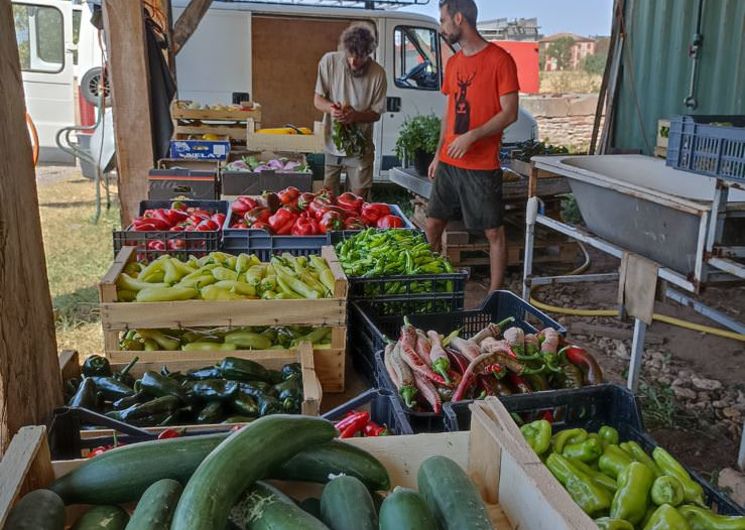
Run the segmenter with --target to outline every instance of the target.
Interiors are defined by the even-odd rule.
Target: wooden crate
[[[235,121],[240,121],[244,122],[249,119],[253,119],[257,122],[261,122],[261,105],[258,103],[253,103],[253,108],[245,110],[190,109],[178,107],[177,103],[175,100],[171,105],[171,119],[178,120]]]
[[[421,463],[430,456],[439,455],[451,458],[469,474],[485,501],[495,529],[504,530],[550,529],[555,530],[594,530],[598,527],[574,502],[527,445],[507,412],[495,397],[472,404],[472,430],[464,432],[349,439],[344,442],[368,451],[386,466],[393,486],[416,488],[416,476]],[[79,467],[85,460],[51,462],[43,425],[22,428],[14,438],[0,466],[0,524],[5,520],[15,500],[30,490],[50,484],[53,480]],[[282,489],[299,500],[309,496],[318,496],[321,486],[283,483]],[[68,507],[68,514],[71,521],[78,508]]]
[[[233,140],[246,142],[246,124],[248,120],[252,120],[256,123],[261,123],[261,107],[257,102],[252,110],[224,110],[202,109],[188,109],[178,108],[175,101],[171,106],[171,116],[174,123],[174,133],[180,135],[191,135],[214,134],[221,136],[226,136]]]
[[[253,120],[249,119],[247,123],[247,132],[246,141],[247,149],[261,151],[280,151],[306,153],[319,153],[325,151],[324,128],[322,122],[314,122],[313,130],[313,134],[308,135],[294,134],[266,134],[256,133],[256,130],[261,127]]]
[[[321,384],[315,371],[313,349],[309,343],[303,343],[296,349],[281,355],[265,355],[252,359],[268,369],[279,370],[286,364],[297,362],[301,363],[303,386],[303,401],[301,405],[301,414],[315,416],[320,416],[320,407],[323,394]],[[146,360],[143,355],[130,371],[131,375],[137,379],[147,371],[159,372],[164,365],[171,370],[183,372],[208,366],[231,354],[227,351],[218,359],[211,358],[205,359],[175,360],[166,362]],[[59,359],[63,382],[73,378],[80,378],[81,374],[80,359],[77,351],[64,351],[60,353]],[[235,424],[203,424],[201,425],[171,425],[167,427],[157,427],[145,428],[148,432],[157,433],[169,428],[182,428],[188,432],[214,431],[231,429]],[[114,436],[114,431],[107,429],[91,429],[81,431],[81,439],[87,439]],[[112,370],[117,371],[125,367],[127,363],[111,363]],[[155,352],[137,352],[141,354]]]
[[[208,353],[175,351],[135,352],[119,350],[119,333],[132,329],[170,329],[204,327],[268,326],[285,325],[332,327],[331,348],[318,348],[314,350],[316,370],[325,392],[343,392],[345,379],[346,324],[348,282],[333,248],[329,246],[322,249],[322,255],[327,261],[336,280],[334,297],[314,300],[270,300],[214,301],[196,300],[173,302],[138,303],[134,302],[117,302],[116,280],[127,264],[135,259],[134,247],[124,247],[99,285],[100,312],[103,329],[105,355],[114,362],[127,362],[136,354],[145,362],[171,362],[177,360],[219,360],[225,356],[225,352]],[[287,350],[268,350],[264,351],[242,351],[230,352],[233,356],[251,359],[266,359],[276,356],[287,355]]]

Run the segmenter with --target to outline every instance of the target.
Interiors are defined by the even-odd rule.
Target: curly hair
[[[367,57],[373,54],[377,46],[377,38],[367,25],[362,23],[355,23],[345,29],[341,36],[340,41],[342,48],[348,53],[360,57]]]

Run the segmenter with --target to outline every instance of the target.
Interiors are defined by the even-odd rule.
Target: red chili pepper
[[[340,431],[340,438],[350,438],[359,433],[362,432],[366,424],[370,421],[370,417],[368,412],[363,412],[358,415],[360,416],[355,416],[352,422]]]
[[[375,226],[377,222],[380,218],[390,214],[391,213],[389,205],[382,203],[367,203],[363,205],[361,212],[363,220],[370,226]]]
[[[592,355],[581,347],[572,345],[564,347],[559,351],[559,355],[565,355],[567,360],[572,364],[583,370],[586,374],[587,381],[590,385],[599,384],[603,381],[602,369]]]
[[[280,200],[283,205],[296,204],[300,195],[299,189],[293,186],[289,186],[277,194]]]
[[[340,195],[337,199],[337,204],[342,208],[354,214],[359,214],[361,210],[364,203],[364,199],[350,192],[345,192]]]
[[[338,230],[342,230],[344,227],[344,223],[343,216],[339,212],[333,211],[327,211],[321,218],[319,224],[320,233],[325,234],[331,231]]]
[[[292,229],[292,235],[297,236],[310,236],[315,235],[319,233],[319,228],[318,224],[315,220],[310,218],[306,216],[300,216],[295,222]]]
[[[403,222],[401,218],[395,215],[386,215],[378,219],[376,226],[381,229],[394,229],[403,227]]]
[[[285,208],[279,208],[277,212],[268,219],[269,225],[274,233],[278,235],[289,235],[293,227],[298,216],[296,214]]]
[[[371,437],[386,436],[390,434],[390,433],[386,425],[382,426],[378,424],[371,420],[365,426],[363,432],[364,436]]]
[[[180,437],[185,433],[185,429],[175,429],[169,428],[160,432],[157,438],[160,439],[165,439],[176,438]]]
[[[340,431],[345,429],[356,422],[362,417],[366,417],[366,424],[369,419],[369,413],[365,411],[352,411],[347,413],[343,419],[335,423],[335,428]]]

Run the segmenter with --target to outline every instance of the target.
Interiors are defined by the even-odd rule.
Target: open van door
[[[442,55],[447,53],[445,61],[451,53],[451,49],[442,42],[436,27],[428,27],[422,23],[390,18],[384,20],[386,27],[384,33],[384,63],[388,76],[388,88],[386,110],[381,119],[382,136],[378,145],[381,152],[379,174],[386,174],[387,170],[400,164],[393,153],[399,129],[407,118],[434,113],[440,116],[444,107],[445,99],[441,92],[442,75],[444,67]]]
[[[73,80],[74,76],[72,6],[71,1],[55,0],[26,0],[12,3],[13,15],[21,66],[26,106],[38,131],[40,147],[40,161],[71,162],[72,158],[62,152],[56,147],[55,136],[58,130],[75,124]]]

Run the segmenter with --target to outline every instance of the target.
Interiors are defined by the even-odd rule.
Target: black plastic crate
[[[391,215],[395,215],[402,219],[403,225],[400,229],[420,231],[403,212],[399,206],[395,204],[388,204],[391,211]],[[330,233],[330,243],[335,245],[340,242],[354,236],[360,232],[359,230],[342,230],[340,231],[334,231]]]
[[[745,181],[745,115],[688,115],[671,117],[666,164],[677,169],[704,175],[742,182]],[[718,125],[724,123],[732,125]]]
[[[183,257],[190,255],[200,256],[211,252],[220,250],[221,242],[221,230],[202,232],[197,231],[189,232],[152,231],[140,232],[131,230],[129,226],[126,230],[114,230],[112,233],[114,256],[125,246],[132,246],[137,247],[137,259],[145,261],[151,260],[165,254]],[[184,200],[183,203],[188,207],[194,207],[217,213],[227,214],[229,209],[229,203],[225,201]],[[142,215],[147,209],[170,208],[173,201],[169,200],[156,201],[149,200],[140,202],[139,214]]]
[[[637,441],[649,454],[658,445],[645,430],[637,399],[628,389],[617,385],[603,384],[577,389],[546,391],[508,396],[503,396],[499,398],[509,412],[517,415],[534,417],[545,411],[551,412],[554,417],[553,426],[555,431],[578,427],[584,428],[590,431],[596,431],[601,425],[610,425],[618,430],[621,441]],[[727,496],[713,487],[696,473],[687,468],[692,477],[704,488],[707,503],[719,513],[730,515],[745,515],[745,509],[738,505]],[[444,404],[445,421],[448,431],[469,430],[471,415],[468,402]]]
[[[391,391],[383,389],[369,389],[353,399],[322,415],[322,418],[335,422],[340,420],[349,412],[357,410],[366,410],[370,412],[371,420],[380,425],[386,425],[392,434],[405,435],[414,433],[400,402]]]
[[[489,296],[479,309],[437,313],[412,313],[408,315],[413,325],[426,330],[434,330],[445,335],[461,327],[461,336],[467,338],[475,334],[489,324],[499,322],[509,317],[515,317],[514,324],[531,333],[538,331],[537,327],[552,327],[565,335],[566,329],[547,315],[509,291],[496,291]],[[382,352],[388,339],[396,341],[405,313],[394,315],[387,315],[384,308],[378,303],[351,303],[349,322],[350,335],[349,341],[353,363],[358,372],[370,380],[375,379],[380,387],[395,391],[382,363]],[[444,430],[443,416],[428,412],[417,412],[404,409],[415,432],[439,432]],[[380,358],[375,358],[378,351]]]
[[[148,199],[153,200],[170,200],[178,198],[186,198],[192,200],[215,200],[219,198],[218,171],[189,169],[168,168],[170,169],[151,169],[148,176]]]

